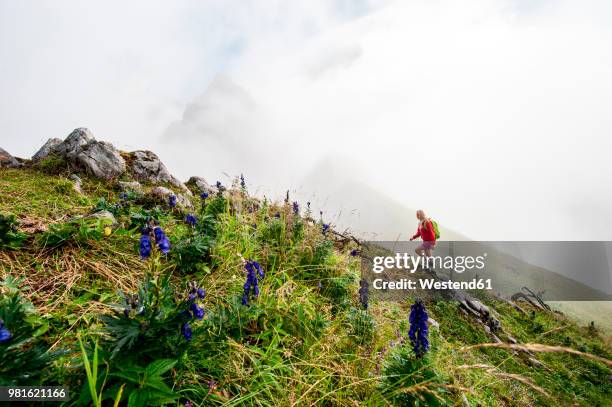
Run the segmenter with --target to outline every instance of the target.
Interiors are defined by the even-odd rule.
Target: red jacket
[[[417,232],[413,237],[413,239],[418,238],[416,237],[421,237],[423,241],[432,242],[436,241],[434,228],[431,220],[427,219],[425,222],[421,222],[418,227]]]

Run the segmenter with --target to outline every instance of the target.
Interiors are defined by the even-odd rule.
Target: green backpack
[[[438,224],[436,221],[430,219],[431,223],[432,223],[436,240],[437,240],[440,238],[440,234]]]

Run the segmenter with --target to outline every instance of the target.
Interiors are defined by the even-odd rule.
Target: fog
[[[88,126],[97,138],[111,142],[121,149],[150,149],[158,153],[173,173],[184,180],[195,174],[226,183],[243,172],[251,192],[281,200],[287,190],[303,205],[310,200],[326,219],[361,233],[389,239],[406,238],[415,230],[414,208],[423,208],[444,227],[446,238],[460,236],[483,240],[612,240],[612,159],[612,23],[612,5],[607,1],[481,0],[467,2],[439,1],[286,1],[126,2],[0,1],[0,145],[14,155],[30,157],[48,137],[65,137],[74,127]]]

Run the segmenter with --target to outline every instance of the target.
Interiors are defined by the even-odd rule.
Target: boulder
[[[184,194],[176,194],[171,190],[165,187],[157,186],[150,191],[150,194],[159,199],[165,201],[163,202],[168,202],[170,195],[176,195],[177,199],[177,206],[181,208],[188,209],[193,209],[193,205],[190,200],[189,197]]]
[[[22,164],[14,157],[5,150],[1,148],[0,149],[0,168],[18,168],[22,166]]]
[[[91,132],[85,128],[77,128],[62,142],[49,149],[48,154],[57,154],[76,167],[98,178],[107,179],[112,179],[124,173],[126,168],[125,161],[116,148],[111,144],[106,142],[96,141]]]
[[[32,156],[32,161],[37,161],[41,160],[49,155],[53,149],[57,147],[58,145],[62,143],[62,140],[58,138],[49,138],[45,144]]]
[[[139,182],[135,181],[119,181],[117,184],[120,190],[124,192],[128,192],[130,191],[140,193],[143,191],[142,185]]]
[[[194,187],[199,193],[205,192],[211,195],[216,194],[218,190],[215,186],[210,185],[203,177],[193,176],[188,180],[187,185]]]
[[[98,178],[107,179],[113,179],[124,173],[126,169],[125,161],[116,148],[111,143],[94,141],[89,143],[82,147],[76,158],[77,165],[83,166],[87,173],[91,174]]]
[[[54,147],[51,151],[69,160],[74,161],[85,145],[96,141],[89,129],[85,128],[77,128],[69,134],[67,138],[62,142]]]
[[[160,186],[153,188],[150,192],[150,194],[156,197],[164,199],[170,195],[174,194],[173,191],[168,188]]]
[[[171,175],[166,166],[164,165],[156,154],[150,151],[139,150],[132,153],[132,172],[135,179],[142,181],[147,181],[155,184],[168,183],[179,188],[187,194],[191,196],[191,193],[187,187],[180,181],[178,179]]]

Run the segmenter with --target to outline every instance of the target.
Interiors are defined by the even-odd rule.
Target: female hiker
[[[422,244],[414,251],[420,256],[431,257],[433,251],[435,247],[437,235],[438,235],[434,222],[426,216],[423,210],[418,210],[416,214],[419,224],[416,234],[410,239],[411,241],[419,237],[423,240]]]

